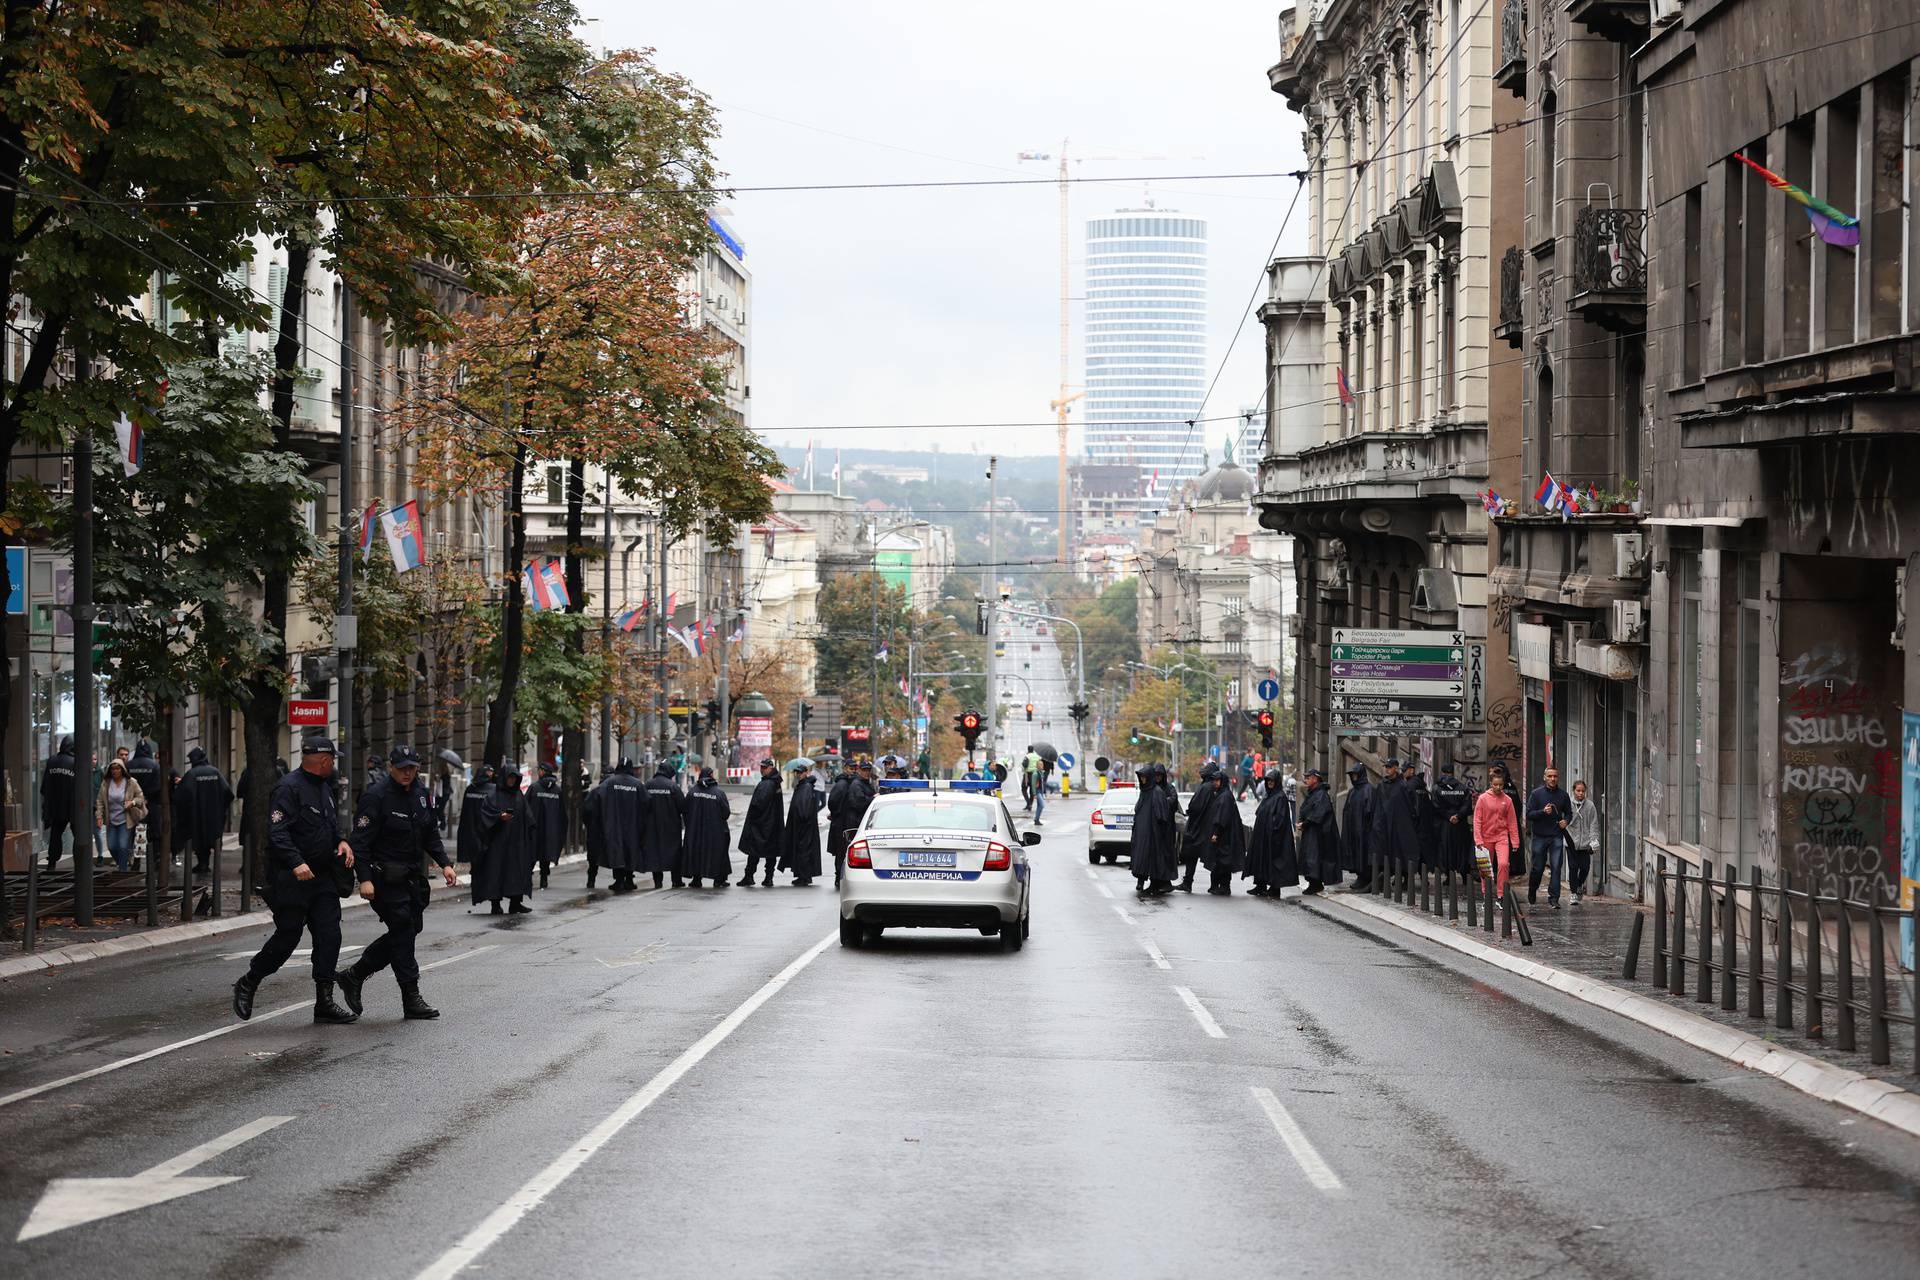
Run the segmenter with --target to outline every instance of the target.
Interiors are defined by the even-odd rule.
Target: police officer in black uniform
[[[339,837],[337,800],[334,782],[336,747],[329,738],[312,738],[303,745],[300,768],[282,776],[271,793],[267,844],[268,894],[275,930],[233,988],[232,1008],[239,1019],[250,1020],[256,990],[262,981],[283,966],[307,929],[313,934],[312,969],[316,992],[314,1022],[349,1025],[357,1015],[339,1006],[334,999],[335,972],[342,939],[340,898],[353,882],[351,869],[355,861],[350,845]]]
[[[362,895],[388,930],[337,978],[344,1001],[356,1015],[362,1012],[363,982],[391,963],[402,994],[406,1019],[436,1019],[440,1013],[421,998],[414,940],[421,931],[430,891],[422,856],[437,864],[449,889],[457,884],[457,873],[443,846],[426,786],[418,780],[420,758],[411,746],[399,744],[387,756],[387,774],[362,795],[349,839]]]

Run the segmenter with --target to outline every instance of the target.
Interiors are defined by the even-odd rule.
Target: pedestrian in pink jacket
[[[1519,847],[1519,835],[1512,802],[1505,792],[1505,775],[1497,770],[1490,775],[1488,789],[1480,793],[1475,802],[1473,818],[1473,835],[1476,846],[1487,849],[1492,857],[1496,875],[1496,896],[1502,900],[1505,896],[1512,852]]]

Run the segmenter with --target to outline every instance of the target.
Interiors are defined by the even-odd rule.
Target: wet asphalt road
[[[226,989],[258,936],[248,932],[0,985],[0,1276],[445,1276],[530,1276],[1286,1275],[1912,1277],[1920,1267],[1920,1144],[1528,983],[1456,968],[1450,954],[1374,937],[1284,903],[1193,896],[1140,904],[1124,867],[1087,867],[1084,797],[1051,807],[1036,862],[1033,937],[1023,954],[967,934],[893,933],[871,950],[838,947],[831,889],[671,890],[618,900],[588,894],[575,866],[520,919],[467,915],[460,894],[438,893],[424,940],[425,992],[446,1014],[438,1023],[403,1023],[390,978],[370,982],[367,1016],[352,1028],[317,1028],[301,1010],[128,1064],[131,1057],[232,1025]],[[21,1242],[15,1239],[52,1179],[132,1176],[263,1117],[290,1117],[190,1171],[242,1180]],[[305,974],[291,967],[261,990],[261,1013],[307,998]],[[14,1102],[12,1094],[98,1067],[114,1068]],[[351,911],[348,943],[373,936],[363,912]]]

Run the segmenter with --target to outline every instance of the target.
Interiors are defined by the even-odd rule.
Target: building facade
[[[1299,754],[1339,775],[1351,759],[1375,764],[1386,755],[1455,761],[1472,777],[1509,749],[1497,711],[1516,692],[1501,633],[1489,629],[1489,524],[1481,495],[1488,487],[1517,483],[1519,430],[1512,369],[1490,358],[1493,313],[1490,250],[1518,236],[1517,139],[1509,128],[1519,108],[1492,86],[1498,15],[1461,0],[1323,0],[1282,13],[1282,55],[1267,79],[1305,124],[1310,255],[1273,263],[1265,316],[1270,371],[1266,442],[1257,500],[1266,526],[1295,535],[1300,613],[1297,681]],[[1457,707],[1444,714],[1380,713],[1363,733],[1333,670],[1333,631],[1338,627],[1443,632],[1471,659]]]
[[[1084,456],[1089,465],[1128,467],[1163,493],[1202,470],[1190,421],[1200,414],[1207,384],[1207,222],[1202,218],[1153,209],[1121,211],[1086,222],[1084,297]]]

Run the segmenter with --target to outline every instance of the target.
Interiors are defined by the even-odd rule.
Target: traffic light
[[[1070,718],[1077,722],[1085,721],[1090,713],[1089,705],[1084,702],[1075,702],[1070,704],[1069,711]]]
[[[705,728],[706,722],[700,710],[690,709],[687,716],[687,732],[691,735],[699,735]]]
[[[1025,704],[1025,717],[1028,722],[1032,721],[1034,717],[1034,704],[1030,702]]]
[[[1272,748],[1274,739],[1274,716],[1271,710],[1263,709],[1258,714],[1256,720],[1259,728],[1262,746],[1266,748]]]
[[[1137,745],[1141,742],[1140,731],[1136,726],[1129,729],[1129,743],[1133,745]]]
[[[800,723],[803,729],[808,723],[815,709],[808,702],[802,701],[799,704],[799,711]]]
[[[979,713],[969,711],[954,716],[955,732],[962,736],[970,754],[975,750],[977,740],[983,728],[983,720]]]
[[[717,698],[708,700],[705,704],[705,711],[709,723],[717,724],[720,718],[721,707]]]

